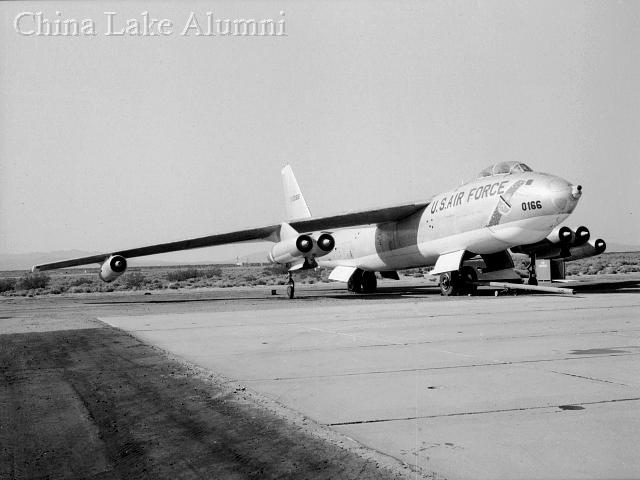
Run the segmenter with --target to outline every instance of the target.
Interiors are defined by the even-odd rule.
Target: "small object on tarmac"
[[[272,289],[271,291],[271,295],[277,295],[277,291],[276,289]]]

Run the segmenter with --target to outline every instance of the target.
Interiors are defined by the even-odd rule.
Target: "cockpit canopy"
[[[486,177],[494,175],[500,175],[517,173],[532,172],[533,170],[528,166],[526,164],[513,161],[507,161],[494,164],[484,169],[479,173],[478,178]]]

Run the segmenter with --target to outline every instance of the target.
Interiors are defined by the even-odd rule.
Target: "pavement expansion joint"
[[[592,381],[604,383],[617,385],[624,386],[628,387],[629,385],[617,382],[586,376],[585,376],[574,374],[564,372],[560,372],[555,370],[550,370],[550,372],[562,375],[584,379]]]
[[[565,357],[541,359],[514,361],[492,362],[461,365],[450,365],[434,367],[424,367],[404,369],[382,370],[363,372],[335,373],[330,374],[291,376],[261,378],[239,379],[239,381],[249,381],[253,382],[266,381],[280,381],[347,377],[351,377],[371,375],[384,375],[391,374],[443,370],[475,368],[482,367],[505,366],[554,362],[563,361],[570,361],[594,358],[623,357],[640,355],[640,353],[631,353],[588,355],[582,355],[578,357]],[[602,382],[616,384],[624,386],[629,385],[601,380]],[[584,378],[597,381],[595,378],[584,377]],[[551,371],[554,373],[563,374],[563,372]],[[564,374],[579,377],[579,375]],[[349,348],[362,348],[360,347],[346,347]]]
[[[378,419],[351,421],[330,423],[324,424],[330,427],[352,425],[369,424],[390,422],[419,420],[452,417],[472,416],[479,415],[514,412],[549,409],[558,408],[562,410],[578,410],[578,408],[566,408],[566,405],[546,405],[542,406],[537,406],[516,408],[466,412],[458,412],[445,414],[403,417],[396,418]],[[570,405],[574,407],[592,405],[614,403],[640,401],[640,397],[635,397],[631,398],[626,398],[587,402],[577,402]]]

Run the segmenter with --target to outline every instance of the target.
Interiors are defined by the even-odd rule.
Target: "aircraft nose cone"
[[[572,196],[574,199],[578,199],[581,197],[582,193],[582,186],[580,185],[573,185],[572,188]]]
[[[553,204],[558,210],[559,213],[571,213],[575,207],[582,193],[582,187],[579,185],[574,185],[561,178],[555,177],[549,182],[547,190]]]

